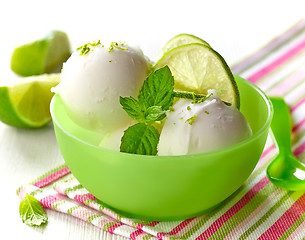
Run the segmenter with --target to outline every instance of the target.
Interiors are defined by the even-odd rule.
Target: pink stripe
[[[300,69],[300,70],[294,73],[290,76],[288,77],[282,82],[278,84],[273,88],[269,91],[268,90],[268,95],[271,96],[275,95],[280,96],[282,96],[296,85],[304,80],[305,73],[305,69],[303,68]]]
[[[61,178],[66,175],[70,173],[70,171],[68,167],[66,167],[58,171],[51,174],[45,178],[33,184],[33,185],[37,187],[42,188]]]
[[[102,229],[103,229],[104,225],[106,225],[108,223],[113,221],[113,219],[109,219],[111,218],[107,219],[103,219],[98,222],[98,224],[93,224],[95,225]]]
[[[261,235],[259,239],[264,240],[262,239],[274,240],[279,238],[304,212],[305,210],[305,194],[304,194],[274,223],[263,235]]]
[[[158,238],[163,239],[163,237],[165,234],[168,235],[172,235],[176,234],[184,228],[192,221],[195,219],[193,218],[190,219],[184,220],[184,221],[179,224],[179,225],[174,228],[169,232],[167,233],[161,232],[160,231],[157,235]]]
[[[160,223],[161,222],[155,221],[152,222],[148,224],[137,224],[137,228],[140,229],[141,229],[145,226],[152,226],[153,227]]]
[[[239,73],[240,72],[244,70],[244,68],[248,66],[260,58],[266,53],[269,52],[288,39],[292,35],[300,29],[302,28],[305,23],[305,19],[299,21],[293,26],[284,33],[279,36],[272,41],[263,48],[254,54],[247,58],[243,60],[239,63],[235,65],[231,68],[233,72]]]
[[[290,111],[291,113],[295,111],[297,111],[295,110],[301,106],[301,105],[305,103],[305,98],[304,98],[291,108]],[[297,129],[299,129],[305,122],[305,118],[303,119],[295,125],[293,126],[292,131],[293,132],[297,131]]]
[[[55,195],[50,195],[45,197],[40,200],[40,202],[43,206],[48,208],[52,208],[52,204],[54,204],[54,203],[62,201],[62,200],[67,198],[66,196],[59,194],[53,194]]]
[[[297,157],[305,151],[305,142],[303,143],[297,148],[293,151],[293,154]]]
[[[115,229],[116,229],[124,224],[120,222],[117,223],[111,226],[108,230],[109,231],[107,232],[114,233]]]
[[[272,151],[275,147],[276,146],[272,145],[266,149],[262,154],[260,158],[261,160],[263,158]]]
[[[293,240],[297,239],[297,237],[303,230],[304,232],[305,226],[305,222],[303,222],[303,223],[299,225],[299,226],[289,237],[289,238],[286,239],[288,240]]]
[[[238,234],[239,230],[240,230],[249,223],[272,201],[275,197],[277,195],[282,191],[279,187],[275,192],[271,195],[256,209],[251,213],[249,217],[243,220],[230,234],[226,236],[225,240],[233,239],[237,238],[237,237],[234,235]],[[235,236],[235,238],[233,238],[234,236]]]
[[[259,161],[255,167],[254,171],[252,172],[254,172],[261,167],[266,163],[266,161],[270,160],[271,155],[270,157],[269,155],[270,153],[274,154],[275,146],[273,143],[272,145],[265,150],[262,155],[265,155],[259,159]]]
[[[134,240],[135,240],[137,236],[141,235],[143,232],[144,231],[139,229],[135,231],[131,234],[130,233],[130,238]]]
[[[104,208],[102,211],[103,213],[115,219],[118,219],[118,214],[117,213],[113,211],[108,208]]]
[[[299,107],[305,102],[305,98],[304,98],[296,104],[292,107],[291,106],[290,112],[293,112],[294,111]]]
[[[292,128],[292,132],[294,132],[298,130],[305,122],[305,118],[303,119],[299,122]]]
[[[84,221],[87,221],[89,217],[94,215],[97,213],[95,212],[94,212],[90,209],[82,207],[81,208],[77,208],[72,211],[71,214],[71,215],[76,217]]]
[[[294,47],[283,55],[272,62],[258,71],[249,77],[248,78],[249,81],[253,83],[257,82],[260,79],[269,73],[277,67],[282,64],[289,59],[295,55],[302,50],[305,46],[305,40],[303,40],[303,41]]]
[[[78,194],[74,196],[74,199],[82,203],[86,203],[85,202],[87,199],[95,201],[97,201],[97,199],[90,193],[86,193],[88,194],[84,194],[82,195]]]
[[[209,238],[211,236],[227,221],[238,212],[247,204],[249,203],[252,198],[258,194],[260,190],[264,188],[269,182],[268,178],[266,176],[263,178],[251,189],[233,206],[224,214],[219,218],[215,221],[213,223],[210,227],[203,232],[200,236],[195,239],[197,240],[201,239],[200,240]]]

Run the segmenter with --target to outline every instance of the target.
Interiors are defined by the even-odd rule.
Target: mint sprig
[[[41,204],[37,199],[32,196],[28,194],[26,194],[24,198],[20,203],[19,210],[20,216],[23,222],[28,225],[31,226],[39,226],[48,222],[48,218]]]
[[[192,99],[194,104],[202,102],[212,95],[205,96],[205,95],[186,92],[182,92],[174,91],[174,79],[168,65],[151,73],[144,81],[138,95],[138,100],[132,97],[120,97],[120,103],[128,115],[139,122],[136,124],[130,127],[125,131],[121,141],[120,151],[122,152],[147,155],[157,155],[157,148],[159,140],[159,132],[152,124],[157,121],[160,121],[166,117],[166,111],[170,110],[173,104],[174,97]],[[193,118],[186,121],[192,125]]]
[[[121,141],[120,151],[123,152],[147,155],[157,155],[157,148],[159,140],[159,132],[154,126],[150,125],[156,121],[160,121],[166,117],[166,112],[173,103],[174,96],[173,92],[174,86],[174,82],[173,77],[169,68],[166,66],[148,75],[139,92],[138,101],[132,97],[120,97],[120,103],[128,115],[139,122],[139,123],[130,127],[125,131]]]

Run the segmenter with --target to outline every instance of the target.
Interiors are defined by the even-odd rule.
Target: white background
[[[109,41],[124,41],[131,45],[138,45],[148,57],[156,60],[158,53],[166,42],[172,37],[180,33],[191,33],[204,39],[226,59],[227,63],[231,66],[263,45],[305,16],[305,2],[301,0],[297,1],[266,0],[248,1],[237,0],[225,1],[216,0],[204,1],[168,1],[164,0],[144,1],[83,1],[34,1],[30,0],[24,1],[10,0],[1,4],[0,21],[0,85],[10,84],[20,80],[10,69],[10,57],[14,47],[44,36],[50,30],[56,29],[65,31],[69,36],[73,49],[85,43],[98,39]],[[121,239],[101,231],[97,228],[69,216],[48,210],[49,222],[45,228],[32,228],[22,224],[18,214],[19,202],[15,192],[20,185],[25,184],[49,170],[63,163],[63,160],[57,146],[52,126],[36,130],[27,130],[13,128],[0,123],[0,183],[1,189],[0,208],[1,212],[0,221],[1,237],[12,239]]]

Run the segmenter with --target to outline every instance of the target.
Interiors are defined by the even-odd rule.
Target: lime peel
[[[199,43],[203,44],[207,46],[210,46],[206,41],[196,36],[189,34],[185,33],[181,33],[172,38],[166,43],[161,52],[162,55],[174,48],[183,45],[193,43]]]
[[[239,108],[240,104],[240,100],[238,88],[233,75],[229,67],[221,55],[210,47],[200,43],[191,43],[176,47],[165,53],[163,57],[155,64],[154,69],[158,69],[167,65],[171,70],[175,80],[175,89],[177,90],[200,93],[207,94],[207,90],[212,89],[218,90],[220,92],[219,97],[224,101],[232,104]]]
[[[0,119],[2,122],[12,126],[23,128],[36,128],[41,127],[47,125],[51,121],[51,117],[49,107],[52,96],[55,94],[51,92],[50,89],[55,86],[59,83],[59,74],[46,74],[41,76],[31,77],[27,78],[27,81],[10,87],[6,86],[0,87]]]
[[[21,76],[28,77],[26,76],[40,75],[45,73],[58,72],[60,71],[63,62],[66,61],[71,54],[70,43],[66,33],[59,31],[51,31],[47,36],[43,38],[20,46],[14,49],[11,59],[11,69],[16,73]]]

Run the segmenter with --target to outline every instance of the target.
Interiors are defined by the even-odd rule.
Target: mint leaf
[[[120,103],[128,115],[139,122],[146,123],[144,122],[148,123],[154,121],[159,121],[166,117],[166,114],[164,110],[162,110],[162,107],[158,106],[154,106],[150,107],[144,111],[141,107],[138,101],[132,97],[120,97]]]
[[[26,194],[24,199],[20,202],[19,210],[20,216],[23,222],[24,223],[30,226],[39,226],[43,224],[47,223],[48,218],[41,204],[37,199],[32,196],[28,194]]]
[[[157,147],[159,140],[159,134],[158,130],[154,127],[150,125],[146,125],[145,123],[138,123],[130,127],[125,131],[121,141],[120,151],[122,152],[138,154],[147,155],[156,155],[157,153]]]
[[[174,92],[173,94],[174,86],[174,79],[168,66],[159,69],[149,75],[144,82],[139,92],[138,98],[139,102],[144,108],[145,110],[153,106],[161,106],[163,110],[168,110],[170,106],[172,106],[174,98]]]
[[[156,121],[160,121],[166,117],[166,111],[162,110],[162,107],[160,106],[153,106],[151,107],[150,107],[146,110],[145,115],[145,119],[147,122]]]
[[[134,119],[139,120],[137,121],[141,122],[145,121],[144,111],[142,111],[141,107],[138,101],[132,97],[120,97],[120,103],[128,115]]]
[[[166,111],[172,106],[174,98],[174,79],[168,66],[162,68],[157,70],[149,75],[144,82],[139,92],[137,100],[132,97],[120,97],[120,103],[127,114],[138,121],[139,123],[130,127],[125,131],[121,141],[120,151],[130,153],[146,155],[157,155],[157,148],[159,140],[159,133],[157,129],[151,125],[153,122],[163,120],[166,116]]]

